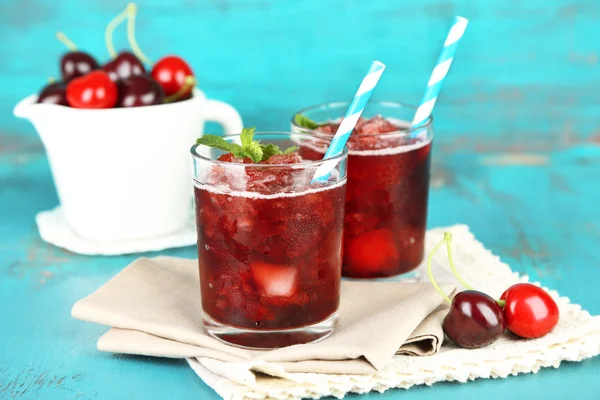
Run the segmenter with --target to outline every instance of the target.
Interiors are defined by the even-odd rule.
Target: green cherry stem
[[[105,33],[105,41],[107,50],[111,58],[114,58],[118,55],[114,47],[113,40],[113,33],[116,28],[123,22],[128,18],[128,9],[126,9],[110,21],[106,28]]]
[[[452,271],[455,276],[464,287],[468,290],[475,290],[464,281],[458,272],[456,267],[453,261],[451,246],[452,237],[452,233],[448,232],[445,232],[443,242],[446,242],[448,254],[448,258],[450,266]],[[496,300],[500,307],[504,307],[506,302],[505,300]]]
[[[56,34],[56,38],[64,44],[69,50],[73,52],[77,51],[77,47],[74,42],[69,39],[65,34],[61,32],[57,32]]]
[[[166,103],[170,103],[175,101],[179,99],[191,88],[196,84],[196,81],[194,77],[195,76],[186,76],[183,84],[179,90],[173,94],[165,98],[164,102]]]
[[[468,290],[473,290],[473,288],[464,281],[458,272],[455,265],[453,261],[452,252],[451,242],[452,240],[452,233],[448,232],[444,232],[444,242],[445,240],[447,246],[448,258],[450,266],[452,271],[455,276],[464,287]]]
[[[442,296],[448,303],[452,303],[451,299],[447,296],[439,286],[435,280],[433,276],[432,269],[431,265],[433,256],[438,249],[445,243],[447,242],[446,235],[443,240],[435,246],[428,256],[427,266],[427,270],[428,276],[430,281],[434,287]]]
[[[135,36],[135,18],[137,11],[137,6],[133,3],[129,3],[127,7],[127,17],[128,21],[127,26],[127,37],[131,48],[133,52],[142,62],[152,66],[151,60],[147,57],[144,54],[137,43]]]

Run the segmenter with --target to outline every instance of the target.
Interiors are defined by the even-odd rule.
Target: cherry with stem
[[[164,89],[166,95],[170,96],[180,92],[179,99],[185,99],[192,95],[193,85],[189,86],[189,78],[193,78],[194,74],[190,67],[182,58],[172,55],[162,57],[153,67],[151,73],[154,79],[158,81]]]
[[[432,269],[432,262],[433,256],[445,242],[450,248],[451,233],[445,233],[442,241],[436,245],[429,255],[427,263],[427,270],[429,278],[433,286],[444,298],[447,302],[451,304],[450,309],[443,322],[443,329],[446,335],[457,345],[464,348],[477,348],[487,346],[496,340],[504,332],[504,320],[501,308],[493,298],[486,294],[472,289],[460,292],[451,300],[438,285],[433,276]],[[449,252],[449,260],[452,252]]]
[[[452,233],[445,231],[443,240],[437,245],[440,246],[445,243],[447,248],[448,260],[451,270],[453,274],[458,280],[461,284],[463,286],[468,290],[476,290],[466,282],[459,273],[453,260],[452,249],[451,240],[452,242]],[[502,308],[506,302],[504,300],[495,300]]]
[[[194,87],[196,83],[194,76],[187,76],[185,79],[183,84],[178,91],[165,98],[165,103],[175,102],[181,99],[185,96],[189,94],[190,89]]]
[[[113,40],[113,32],[121,23],[130,18],[132,12],[135,13],[135,5],[129,4],[126,9],[109,22],[105,31],[105,41],[107,50],[112,60],[102,67],[109,75],[112,81],[127,79],[133,76],[145,75],[145,67],[138,57],[131,52],[125,51],[117,53],[114,47]]]
[[[197,83],[193,72],[191,68],[181,57],[170,55],[162,58],[153,65],[151,61],[142,51],[135,38],[135,20],[137,9],[134,3],[130,3],[127,8],[127,17],[128,21],[127,26],[127,35],[130,46],[134,54],[145,63],[153,66],[151,73],[152,78],[158,82],[163,89],[166,97],[164,102],[173,102],[187,99],[192,96],[193,88]]]
[[[148,65],[152,65],[152,61],[142,52],[136,40],[135,35],[135,19],[137,12],[137,6],[133,3],[129,3],[127,7],[127,17],[128,21],[127,26],[127,35],[128,41],[133,52],[138,58],[140,60]]]
[[[545,290],[535,285],[528,283],[518,283],[511,286],[504,292],[499,300],[495,300],[498,305],[503,308],[503,312],[506,328],[518,336],[525,338],[538,338],[543,336],[550,332],[557,324],[559,320],[559,310],[557,304]],[[443,241],[438,246],[445,242],[448,249],[448,258],[451,269],[454,275],[466,289],[472,290],[472,287],[467,284],[462,278],[453,262],[451,248],[451,233],[445,232]]]
[[[66,83],[73,79],[86,75],[90,72],[99,68],[99,65],[93,56],[85,52],[79,51],[75,43],[68,38],[63,32],[57,32],[56,36],[58,40],[62,42],[69,50],[60,60],[60,67],[62,80]]]

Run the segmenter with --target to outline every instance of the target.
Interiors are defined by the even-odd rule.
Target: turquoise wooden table
[[[154,60],[169,51],[187,57],[198,75],[201,88],[210,96],[237,106],[246,123],[265,129],[286,129],[290,114],[301,107],[325,101],[350,98],[370,61],[380,58],[388,67],[373,97],[417,103],[452,16],[459,13],[472,20],[436,110],[437,120],[429,227],[466,222],[482,242],[518,270],[571,298],[594,314],[599,314],[600,255],[597,250],[600,239],[600,115],[598,57],[600,2],[578,0],[480,2],[439,0],[401,1],[308,0],[302,1],[266,0],[158,1],[139,2],[138,42]],[[10,115],[16,101],[38,90],[49,75],[56,75],[61,45],[52,38],[57,29],[66,32],[79,46],[105,59],[103,26],[126,5],[120,1],[65,1],[55,4],[40,0],[3,0],[0,15],[0,281],[0,399],[218,399],[217,395],[197,378],[184,362],[107,354],[96,352],[95,341],[106,329],[70,318],[72,304],[104,283],[137,256],[91,257],[73,254],[41,242],[33,220],[36,213],[54,207],[58,202],[43,147],[31,125]],[[467,384],[450,383],[348,398],[369,400],[415,399],[600,398],[600,357],[579,363],[501,380],[481,380]],[[173,256],[194,257],[194,247],[162,252]],[[124,33],[117,38],[117,47],[125,46]]]

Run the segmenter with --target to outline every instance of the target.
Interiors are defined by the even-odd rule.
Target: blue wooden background
[[[600,239],[599,179],[600,175],[600,2],[596,0],[454,0],[170,0],[139,1],[137,40],[154,61],[169,52],[181,55],[191,63],[207,96],[234,104],[247,124],[264,129],[287,129],[291,113],[310,104],[351,98],[370,61],[377,58],[388,65],[374,97],[417,104],[453,15],[460,14],[471,20],[435,113],[437,119],[429,226],[467,223],[483,243],[519,270],[568,296],[597,315],[600,311],[596,287],[600,277],[600,257],[595,249]],[[58,204],[43,147],[30,123],[12,117],[12,109],[19,99],[39,90],[49,76],[56,76],[63,46],[53,38],[56,31],[63,31],[81,47],[106,60],[103,33],[108,21],[127,4],[117,0],[1,0],[0,5],[0,307],[0,398],[45,399],[218,398],[181,362],[106,355],[95,351],[95,340],[105,329],[70,319],[70,305],[99,286],[135,257],[80,257],[41,242],[33,221],[36,213]],[[451,384],[365,396],[369,399],[414,398],[505,398],[504,389],[534,398],[599,398],[600,361],[595,359],[528,376],[463,385]],[[193,247],[162,253],[194,258]],[[118,49],[126,46],[124,28],[116,34]]]
[[[501,1],[395,0],[364,1],[352,0],[203,0],[139,1],[137,37],[141,47],[154,60],[170,52],[186,57],[199,77],[200,86],[211,97],[230,102],[238,108],[247,123],[265,129],[286,128],[290,113],[304,106],[334,99],[346,99],[352,95],[371,60],[379,59],[388,65],[374,96],[417,104],[452,17],[457,13],[471,20],[437,109],[439,140],[458,142],[464,150],[484,146],[492,150],[535,142],[542,147],[585,141],[599,134],[596,107],[600,102],[597,88],[600,78],[598,71],[600,6],[593,0],[505,0]],[[125,6],[125,1],[111,0],[64,1],[22,0],[3,0],[0,21],[2,48],[0,55],[0,132],[20,136],[34,132],[28,124],[10,117],[10,108],[25,95],[38,90],[49,76],[57,75],[59,57],[65,49],[53,36],[56,31],[63,31],[82,48],[105,60],[104,27]],[[123,26],[116,34],[117,49],[127,47]]]

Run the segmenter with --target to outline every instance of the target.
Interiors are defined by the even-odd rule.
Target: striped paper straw
[[[367,103],[385,68],[384,64],[378,61],[373,61],[369,69],[351,103],[323,158],[324,160],[335,157],[342,153],[344,147],[347,141],[359,119]],[[331,160],[320,165],[315,174],[312,181],[318,181],[322,182],[327,181],[331,172],[337,164],[337,160]]]
[[[412,127],[417,127],[423,124],[429,119],[446,77],[461,39],[469,21],[465,18],[460,16],[455,16],[453,24],[449,32],[434,69],[428,82],[427,87],[419,107],[418,107],[412,122]]]

